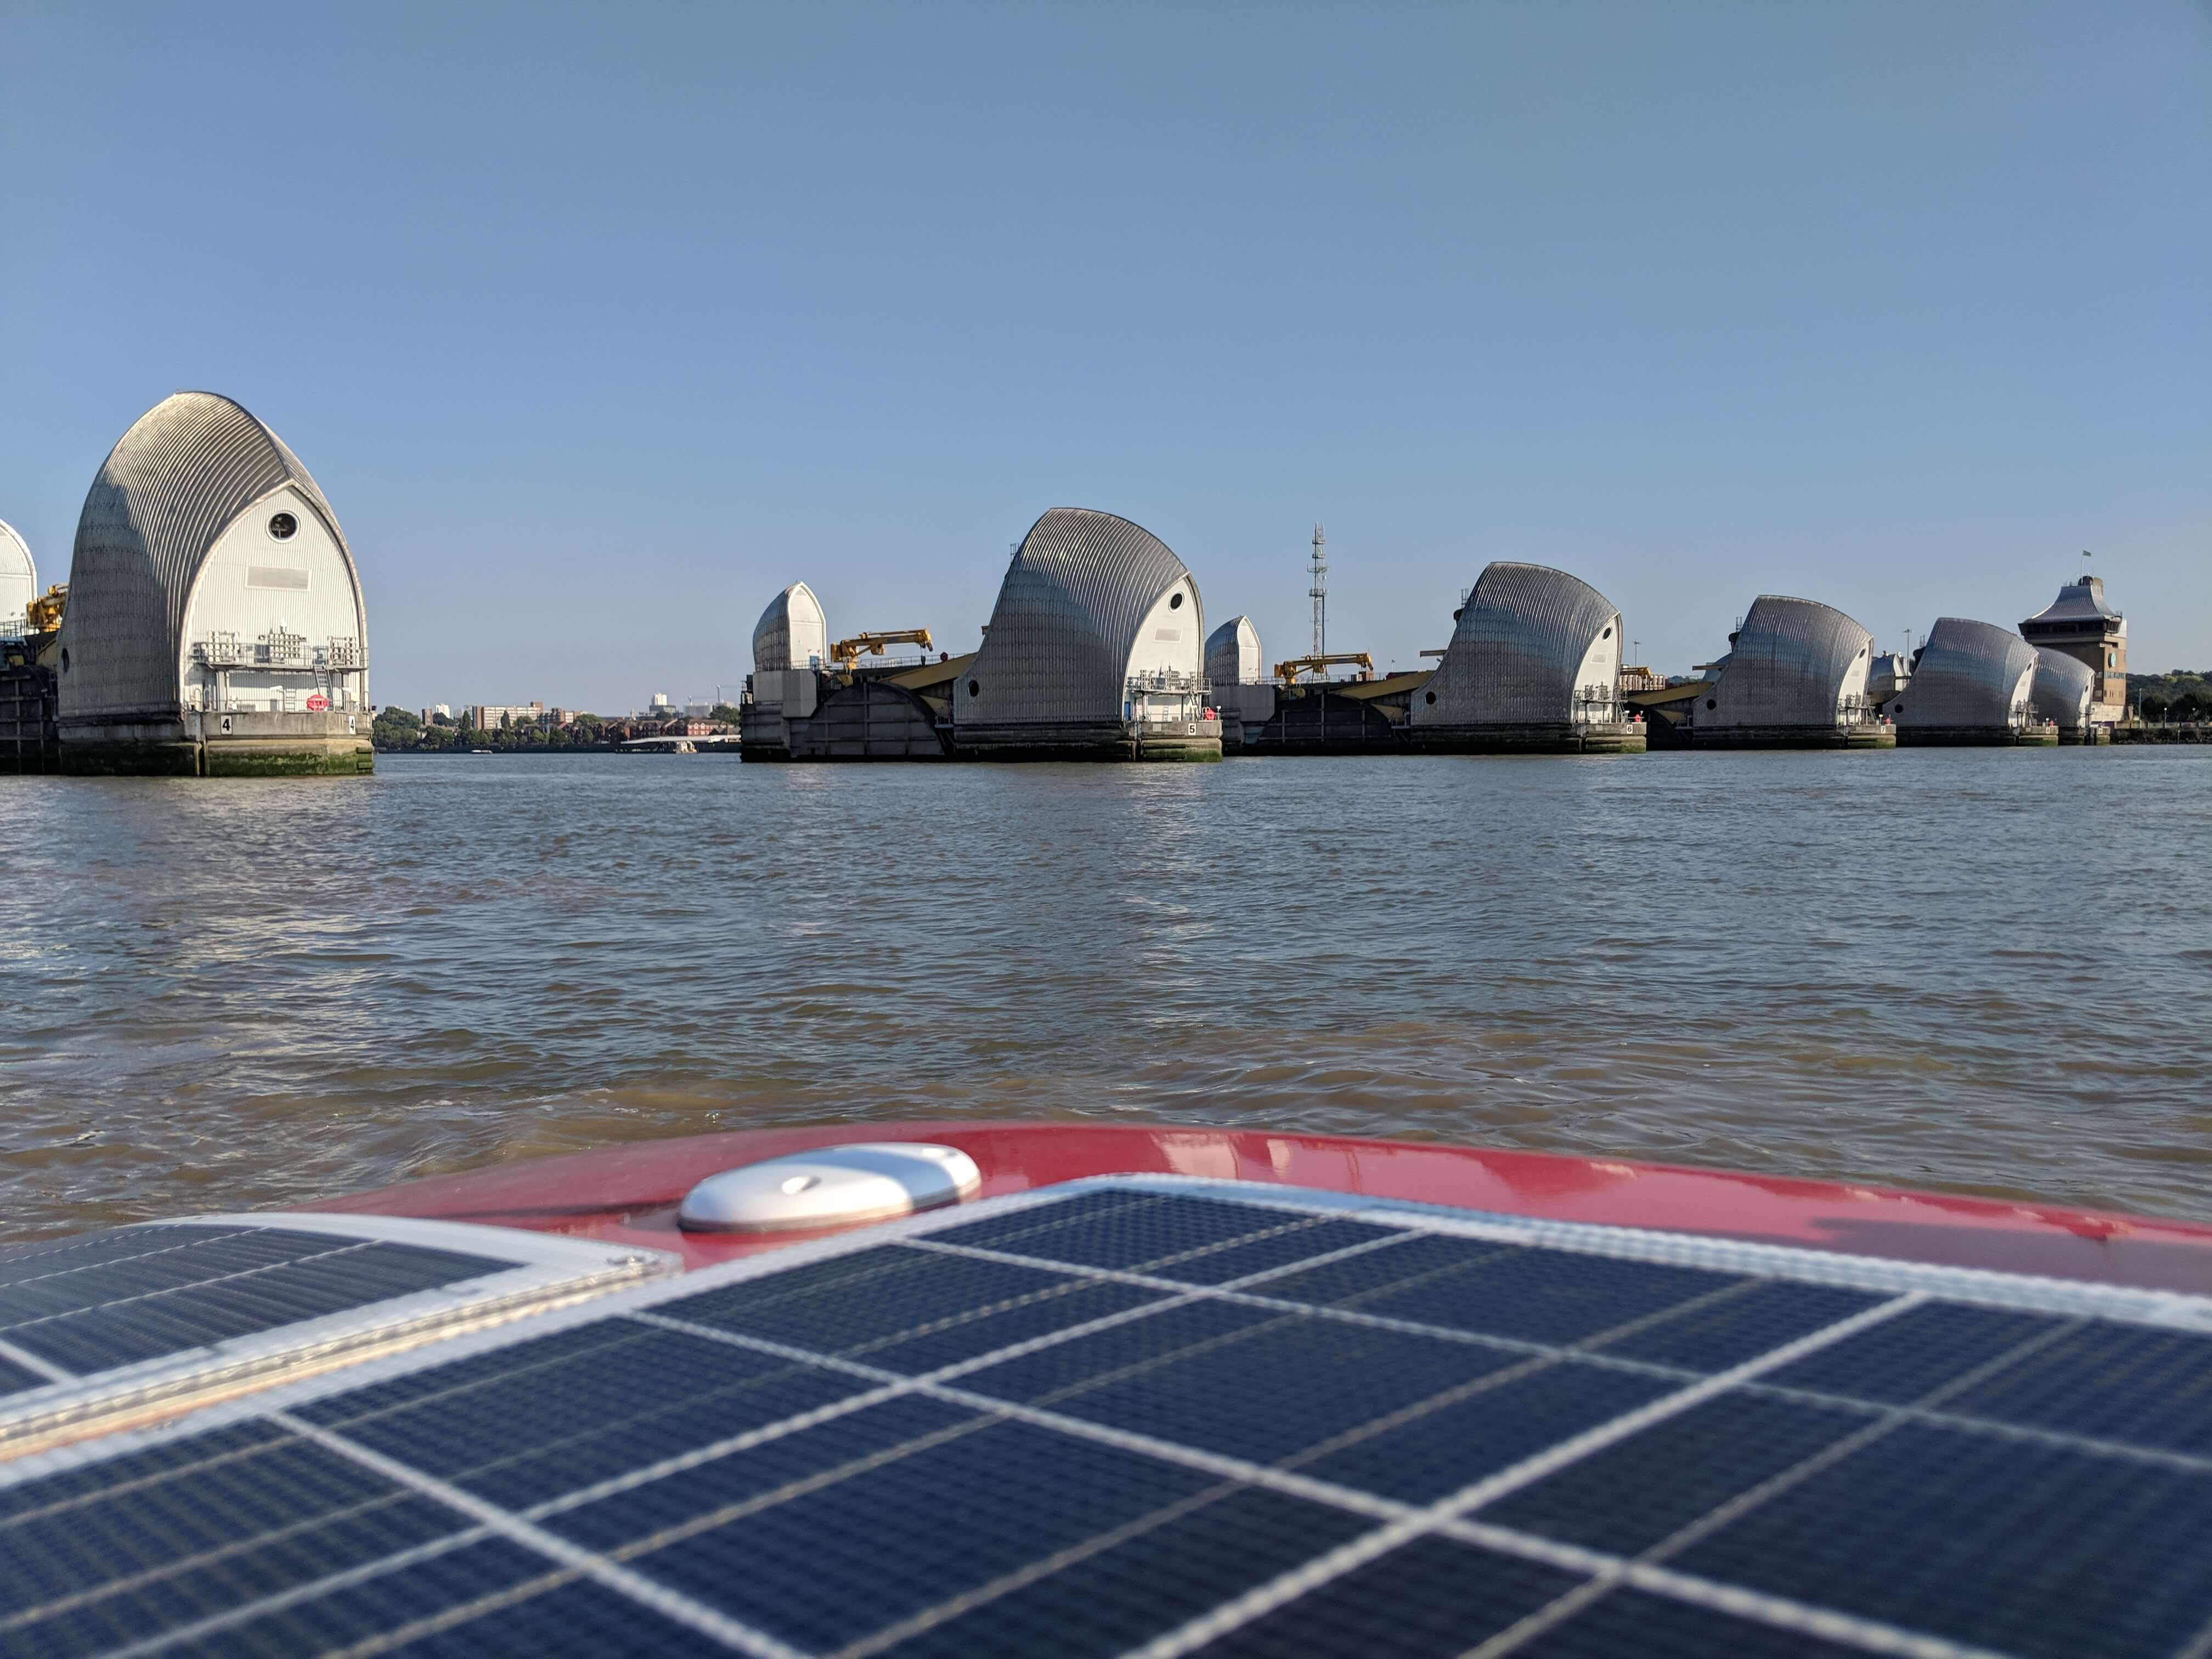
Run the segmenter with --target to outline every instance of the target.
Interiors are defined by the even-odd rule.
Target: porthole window
[[[971,679],[968,684],[969,695],[972,697],[980,696],[980,682]]]
[[[290,539],[297,532],[298,522],[295,515],[288,512],[278,512],[269,520],[267,528],[270,538],[280,542]]]
[[[1707,699],[1705,706],[1709,711],[1716,710],[1717,706],[1716,699]]]
[[[1171,610],[1179,609],[1183,602],[1183,594],[1179,591],[1172,595],[1170,602]]]
[[[1425,694],[1425,702],[1430,705],[1433,705],[1437,700],[1436,695],[1432,690]]]
[[[1601,639],[1609,639],[1613,630],[1610,624],[1602,630]]]

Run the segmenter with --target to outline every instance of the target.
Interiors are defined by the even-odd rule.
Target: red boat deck
[[[679,1251],[694,1268],[797,1241],[680,1232],[675,1206],[696,1181],[732,1166],[856,1140],[927,1140],[957,1146],[976,1161],[987,1197],[1108,1173],[1168,1173],[1279,1183],[1559,1220],[1627,1225],[1820,1249],[1861,1255],[2212,1294],[2212,1226],[1971,1198],[1636,1163],[1414,1143],[1189,1127],[957,1121],[817,1125],[664,1139],[526,1161],[404,1184],[302,1207],[503,1225]]]

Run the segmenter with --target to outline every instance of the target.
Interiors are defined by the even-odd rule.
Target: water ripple
[[[390,759],[374,778],[322,783],[8,780],[0,794],[11,878],[0,893],[0,1193],[15,1236],[201,1207],[266,1204],[621,1139],[829,1118],[1117,1116],[1486,1142],[1904,1183],[2212,1217],[2206,1004],[2212,976],[2212,750],[2123,749],[1382,762],[1240,761],[1211,768],[749,768],[720,757]]]

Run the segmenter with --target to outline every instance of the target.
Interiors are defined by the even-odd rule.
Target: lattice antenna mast
[[[1326,540],[1323,528],[1318,522],[1315,526],[1312,541],[1310,597],[1313,607],[1313,655],[1320,657],[1327,655],[1326,633],[1327,575]]]

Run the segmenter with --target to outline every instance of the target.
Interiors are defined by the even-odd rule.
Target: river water
[[[374,778],[313,781],[0,780],[0,1232],[16,1238],[196,1209],[261,1206],[619,1139],[836,1118],[1091,1116],[1418,1137],[1853,1178],[2212,1218],[2212,749],[2124,748],[1489,759],[1238,760],[1212,766],[761,767],[720,757],[384,757]]]

